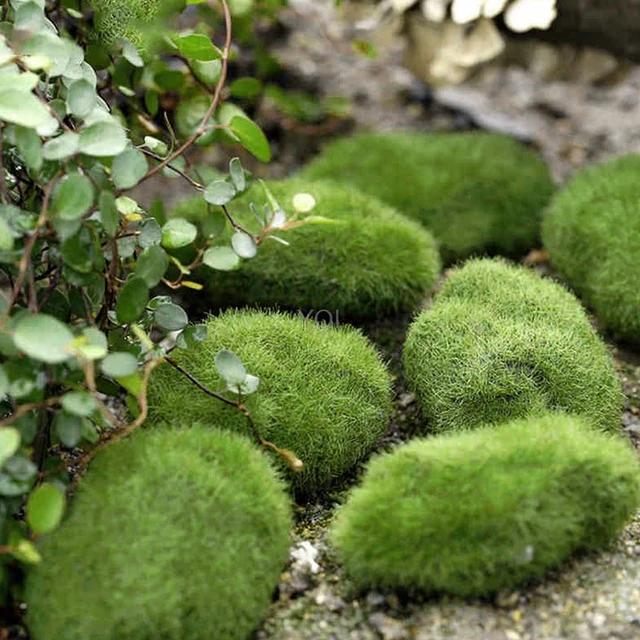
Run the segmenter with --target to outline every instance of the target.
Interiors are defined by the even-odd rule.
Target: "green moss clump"
[[[191,425],[191,429],[142,432],[101,452],[82,481],[68,518],[57,531],[39,545],[44,561],[30,572],[27,582],[28,622],[34,640],[206,640],[214,639],[245,640],[259,622],[275,588],[288,553],[291,518],[289,502],[282,481],[277,477],[265,456],[242,437],[207,426]]]
[[[589,168],[578,176],[553,199],[543,218],[543,239],[552,261],[574,289],[581,294],[606,327],[623,339],[636,344],[640,344],[640,259],[640,155],[629,155],[600,166]]]
[[[548,168],[537,154],[508,137],[486,133],[426,134],[412,133],[364,134],[332,143],[300,174],[307,179],[331,179],[357,187],[365,193],[373,195],[422,224],[432,232],[441,245],[442,258],[446,264],[474,254],[500,254],[517,256],[534,246],[538,238],[541,213],[553,190]]]
[[[608,349],[593,329],[583,309],[573,295],[558,284],[542,278],[533,271],[498,260],[472,260],[452,273],[431,308],[421,313],[410,327],[403,356],[408,384],[418,397],[427,428],[435,432],[474,428],[486,423],[497,423],[551,410],[580,414],[596,428],[613,431],[619,429],[623,395]]]
[[[262,436],[281,448],[294,451],[305,464],[304,471],[290,475],[293,488],[300,497],[309,497],[327,488],[367,456],[386,428],[390,412],[390,377],[378,354],[360,332],[348,326],[333,328],[284,314],[242,311],[226,313],[208,322],[208,338],[196,348],[174,352],[175,360],[210,389],[219,390],[225,387],[214,366],[215,354],[223,348],[233,351],[242,359],[249,373],[260,378],[258,391],[244,400]],[[174,424],[187,424],[196,420],[217,425],[253,437],[246,419],[236,408],[227,406],[195,388],[193,384],[166,363],[157,368],[151,378],[149,390],[150,418]]]
[[[631,446],[619,438],[595,432],[578,417],[549,415],[463,433],[413,441],[392,454],[372,460],[361,486],[357,488],[336,519],[331,536],[349,572],[362,587],[416,588],[429,592],[443,592],[465,597],[487,595],[537,577],[566,560],[571,554],[598,549],[618,533],[637,508],[640,495],[640,467]]]
[[[183,9],[185,4],[184,0],[90,0],[90,4],[95,13],[94,18],[94,25],[97,35],[102,42],[109,45],[115,44],[122,38],[129,40],[142,49],[146,48],[147,36],[151,34],[157,25],[157,21]]]
[[[372,198],[330,183],[311,183],[296,179],[272,183],[268,186],[285,210],[292,213],[292,197],[301,192],[312,194],[317,204],[312,214],[334,220],[335,224],[309,224],[277,235],[291,243],[289,247],[267,240],[253,259],[244,261],[240,269],[233,272],[219,272],[203,267],[198,274],[207,285],[207,303],[213,308],[251,304],[307,311],[325,309],[351,320],[373,318],[413,309],[433,286],[439,274],[440,262],[434,240],[424,229]],[[248,206],[249,202],[262,203],[265,198],[259,186],[255,186],[244,196],[230,205],[230,210],[238,222],[257,233],[258,225]],[[180,204],[171,214],[202,222],[207,215],[207,204],[200,198]],[[228,226],[219,243],[228,245],[232,230]]]

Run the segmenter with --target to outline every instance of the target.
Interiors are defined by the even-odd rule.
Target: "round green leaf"
[[[62,220],[76,220],[85,214],[89,209],[93,203],[94,193],[93,187],[90,181],[86,176],[75,173],[67,176],[60,182],[55,191],[52,204],[53,209]]]
[[[101,362],[102,372],[114,378],[133,375],[137,372],[138,366],[137,360],[132,354],[124,352],[115,352],[110,354]]]
[[[124,129],[119,125],[112,121],[98,121],[80,132],[79,150],[84,154],[96,157],[104,157],[115,156],[124,151],[127,145],[127,138]]]
[[[171,303],[158,305],[154,313],[154,321],[162,328],[169,331],[175,331],[180,330],[187,326],[188,322],[188,318],[186,312],[179,306]]]
[[[10,381],[4,368],[0,363],[0,401],[4,399],[7,395],[10,387]]]
[[[79,141],[79,134],[72,132],[68,132],[49,140],[44,145],[42,149],[43,157],[48,160],[61,160],[73,155],[78,151]]]
[[[63,445],[69,448],[75,447],[80,441],[82,437],[84,428],[84,419],[76,415],[70,414],[64,411],[60,411],[54,423],[54,430],[58,438]]]
[[[82,118],[86,117],[95,107],[97,100],[97,96],[95,88],[92,83],[85,79],[81,79],[72,83],[68,90],[67,101],[67,106],[70,113],[75,116]]]
[[[181,54],[188,58],[201,61],[211,61],[221,57],[220,51],[214,46],[209,37],[202,34],[192,34],[178,38],[177,45]]]
[[[144,250],[137,260],[135,270],[136,276],[141,277],[150,288],[156,286],[164,275],[169,265],[169,259],[165,251],[159,245],[154,245]]]
[[[231,129],[238,138],[243,147],[258,159],[263,162],[269,162],[272,156],[270,146],[266,137],[260,128],[252,121],[246,117],[236,116],[230,122]]]
[[[228,246],[218,246],[207,249],[202,258],[204,264],[213,269],[225,271],[235,270],[240,265],[241,261],[237,253]]]
[[[244,191],[246,187],[246,181],[245,172],[243,168],[240,160],[236,156],[230,161],[229,166],[230,174],[233,184],[238,192]]]
[[[127,189],[136,185],[146,173],[148,169],[148,163],[143,153],[134,148],[128,148],[116,157],[113,162],[111,170],[112,179],[117,188],[122,189]]]
[[[70,354],[69,350],[74,337],[69,328],[54,317],[43,314],[36,315],[26,315],[20,318],[15,327],[14,338],[15,345],[28,356],[37,360],[52,364],[61,363],[68,359]]]
[[[147,218],[141,223],[139,228],[138,245],[144,249],[160,244],[162,240],[162,229],[155,218]]]
[[[191,325],[185,328],[185,330],[177,337],[176,345],[181,348],[191,348],[196,346],[207,338],[208,330],[206,324],[201,324],[197,325]]]
[[[194,241],[197,235],[197,229],[193,224],[182,218],[173,218],[166,223],[162,228],[162,246],[169,249],[176,249],[187,245]]]
[[[39,535],[48,533],[54,530],[60,523],[64,514],[65,504],[65,496],[57,487],[51,484],[42,484],[33,491],[29,497],[26,510],[27,522],[32,531]]]
[[[95,400],[90,393],[83,391],[71,391],[64,395],[61,402],[64,410],[71,414],[83,417],[89,416],[97,407]]]
[[[105,231],[110,237],[114,237],[117,231],[120,221],[120,216],[116,204],[116,200],[112,192],[108,191],[104,191],[100,194],[99,201],[100,218]]]
[[[108,342],[105,334],[96,327],[89,327],[83,331],[82,340],[77,341],[76,352],[83,358],[89,360],[95,360],[100,359],[106,356],[108,352]]]
[[[230,86],[230,94],[234,97],[248,99],[256,97],[260,92],[262,88],[262,84],[257,78],[249,77],[241,77],[233,81]]]
[[[17,124],[26,127],[35,128],[48,122],[51,117],[45,105],[32,93],[23,89],[7,88],[3,88],[0,92],[0,120]]]
[[[12,251],[14,244],[14,238],[10,227],[8,223],[4,217],[0,217],[0,251]]]
[[[240,257],[249,259],[254,257],[257,253],[257,245],[253,238],[246,233],[238,231],[233,235],[231,240],[233,249]]]
[[[144,279],[136,276],[133,276],[127,280],[119,295],[116,307],[116,316],[118,321],[123,324],[129,324],[137,320],[143,312],[147,304],[149,293],[149,289]]]
[[[15,427],[4,427],[0,429],[0,466],[1,468],[4,462],[16,453],[20,445],[21,439],[20,433]]]
[[[16,144],[25,161],[30,168],[38,172],[42,166],[43,157],[42,150],[42,143],[38,134],[34,129],[23,127],[16,127],[15,132],[15,136]]]
[[[214,361],[215,366],[218,372],[228,385],[239,385],[245,382],[247,377],[247,373],[244,365],[238,356],[229,350],[223,349],[216,354]]]
[[[236,190],[233,185],[223,180],[216,180],[208,185],[204,193],[204,199],[209,203],[215,205],[226,205],[236,194]]]

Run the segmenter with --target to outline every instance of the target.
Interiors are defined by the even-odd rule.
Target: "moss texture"
[[[153,28],[155,21],[171,14],[182,10],[185,4],[184,0],[90,0],[90,4],[95,13],[94,18],[94,25],[98,38],[107,45],[115,44],[122,38],[128,39],[143,50],[147,43],[147,36],[146,31]]]
[[[440,243],[442,258],[446,264],[476,254],[500,254],[516,256],[533,247],[538,239],[541,213],[553,190],[548,168],[536,153],[505,136],[486,133],[426,134],[412,133],[364,134],[332,143],[302,171],[302,176],[309,179],[331,179],[357,187],[364,192],[375,196],[427,227]]]
[[[571,554],[597,549],[617,534],[638,506],[640,470],[633,448],[620,438],[595,432],[577,417],[549,415],[465,433],[413,441],[390,455],[373,460],[360,487],[355,490],[335,522],[331,536],[349,572],[362,587],[416,588],[429,592],[442,592],[462,596],[482,596],[515,586],[561,564]]]
[[[207,301],[211,308],[250,305],[308,311],[325,309],[351,320],[374,318],[413,309],[433,286],[439,274],[440,262],[434,240],[428,232],[376,200],[350,189],[327,183],[312,184],[307,181],[291,180],[271,183],[269,187],[287,212],[292,213],[292,197],[299,192],[311,193],[318,204],[311,214],[336,220],[338,224],[309,224],[277,235],[291,243],[289,247],[267,240],[253,259],[244,261],[240,269],[233,272],[217,272],[204,267],[197,273],[207,284]],[[254,231],[258,231],[258,225],[248,206],[249,202],[264,203],[262,189],[256,185],[241,199],[230,206],[230,210],[239,222]],[[182,203],[172,214],[202,221],[207,214],[207,204],[200,198]],[[231,231],[229,226],[219,242],[228,244]]]
[[[191,429],[140,432],[100,454],[82,481],[68,517],[59,530],[42,541],[40,549],[45,560],[30,572],[25,593],[29,606],[28,623],[34,640],[208,640],[212,639],[245,640],[259,622],[275,588],[288,553],[291,520],[289,502],[282,482],[275,474],[267,458],[242,437],[207,426],[191,425]]]
[[[543,218],[543,239],[552,261],[574,289],[581,294],[607,328],[619,337],[636,344],[640,344],[640,259],[640,155],[629,155],[605,164],[587,169],[556,195]]]
[[[325,489],[367,456],[386,428],[390,412],[390,377],[378,354],[363,335],[351,327],[331,328],[283,314],[246,311],[226,313],[208,323],[209,332],[206,340],[193,349],[175,352],[175,360],[210,389],[219,390],[225,387],[214,366],[214,357],[221,348],[232,350],[243,360],[248,372],[260,378],[259,390],[244,400],[262,436],[282,448],[294,451],[304,461],[305,469],[290,476],[293,487],[299,497],[308,497]],[[173,424],[188,424],[195,420],[217,425],[252,437],[247,421],[239,411],[197,390],[184,376],[168,365],[161,365],[152,374],[149,392],[151,420],[161,420]]]
[[[418,398],[427,429],[437,432],[474,428],[486,423],[497,423],[551,410],[559,410],[582,415],[596,428],[610,430],[619,429],[623,395],[608,349],[595,332],[577,299],[560,285],[522,267],[510,265],[500,259],[473,260],[452,272],[431,308],[421,313],[410,327],[403,354],[407,382]]]

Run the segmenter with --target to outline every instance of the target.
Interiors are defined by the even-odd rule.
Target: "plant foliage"
[[[640,296],[637,285],[640,275],[638,256],[640,252],[640,155],[629,155],[605,164],[588,169],[579,175],[554,198],[545,213],[542,227],[544,244],[553,263],[572,286],[594,310],[600,320],[615,334],[632,343],[640,343]]]
[[[634,450],[621,438],[594,432],[584,420],[570,416],[551,414],[460,434],[446,435],[414,441],[389,455],[378,457],[370,464],[366,476],[338,515],[331,536],[348,571],[361,587],[417,588],[429,592],[441,592],[462,596],[485,596],[544,575],[550,569],[558,566],[573,554],[598,549],[616,535],[638,507],[640,496],[640,469]]]
[[[209,640],[213,638],[245,640],[259,621],[275,587],[288,553],[291,518],[289,501],[267,458],[243,438],[206,425],[194,424],[185,430],[142,431],[100,453],[81,484],[69,519],[37,547],[47,560],[29,573],[26,594],[29,610],[29,624],[34,640],[156,640]]]
[[[196,347],[175,353],[175,362],[186,369],[211,390],[219,392],[236,383],[233,365],[226,369],[227,376],[220,375],[216,354],[223,348],[232,350],[260,380],[259,392],[249,395],[244,390],[242,400],[261,429],[261,435],[281,448],[293,452],[305,464],[302,472],[290,474],[293,488],[300,497],[310,497],[327,488],[366,457],[386,428],[390,411],[390,377],[378,354],[359,331],[348,326],[337,328],[319,324],[315,321],[283,314],[252,311],[231,311],[209,321],[207,339]],[[209,423],[252,437],[250,425],[233,407],[225,406],[205,393],[195,394],[188,381],[173,367],[164,363],[155,372],[149,388],[150,419],[188,427],[193,420]]]
[[[558,284],[542,278],[534,272],[499,260],[482,259],[472,261],[453,271],[431,307],[419,315],[409,329],[403,355],[408,384],[418,396],[426,429],[436,432],[474,428],[487,423],[496,423],[550,410],[559,410],[581,415],[596,428],[614,431],[619,429],[623,397],[610,354],[592,327],[583,309],[573,295]]]
[[[302,171],[302,177],[310,179],[329,179],[354,186],[378,198],[419,222],[432,232],[439,244],[445,264],[476,254],[498,254],[517,256],[534,246],[539,236],[540,217],[553,189],[547,166],[537,154],[508,137],[489,133],[420,134],[413,133],[363,134],[329,144],[315,161]]]

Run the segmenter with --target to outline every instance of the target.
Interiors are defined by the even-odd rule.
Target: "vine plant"
[[[314,217],[298,218],[313,208],[312,198],[303,194],[294,201],[294,215],[288,216],[266,187],[264,207],[251,206],[263,230],[253,235],[233,218],[226,204],[247,190],[252,178],[236,157],[230,162],[228,175],[206,182],[191,164],[190,151],[221,133],[262,161],[270,161],[270,146],[261,129],[236,106],[228,104],[225,85],[232,48],[232,19],[227,0],[188,0],[187,4],[203,4],[222,18],[225,39],[218,47],[201,25],[191,31],[165,32],[161,73],[130,41],[122,40],[108,52],[107,63],[97,72],[87,56],[91,23],[78,0],[5,0],[0,25],[0,396],[0,593],[5,593],[14,564],[41,562],[34,539],[56,528],[64,513],[71,461],[77,477],[98,451],[136,430],[147,418],[147,384],[154,368],[165,360],[194,382],[194,393],[205,392],[243,412],[258,442],[277,451],[294,470],[303,465],[296,455],[264,440],[241,399],[257,390],[259,382],[233,353],[222,350],[214,363],[228,387],[221,391],[208,389],[170,358],[169,349],[195,346],[206,337],[206,326],[189,323],[188,314],[167,295],[151,295],[155,287],[202,289],[191,276],[196,267],[230,270],[256,255],[259,245],[267,240],[286,241],[273,234],[302,224]],[[131,190],[162,172],[183,179],[211,205],[209,217],[200,229],[184,218],[165,218],[160,205],[146,210],[132,197]],[[182,85],[200,88],[210,103],[190,134],[180,139],[160,106],[169,61],[178,62]],[[210,246],[228,223],[235,229],[230,246]],[[196,258],[184,265],[175,251],[190,246]],[[114,399],[125,391],[127,412]],[[127,117],[121,104],[134,105]]]

